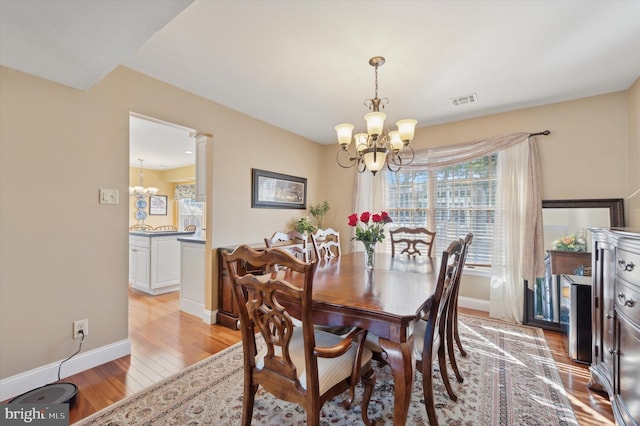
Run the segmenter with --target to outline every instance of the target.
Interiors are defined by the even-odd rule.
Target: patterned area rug
[[[460,314],[460,332],[468,357],[457,356],[460,370],[465,379],[460,385],[452,375],[450,379],[458,398],[456,403],[448,398],[438,371],[434,367],[436,408],[439,424],[454,425],[578,425],[561,381],[556,366],[540,329],[515,325]],[[237,344],[186,369],[180,373],[100,411],[75,425],[237,425],[241,422],[243,381],[241,344]],[[256,397],[252,425],[306,425],[304,410],[297,405],[277,400],[260,389]],[[376,368],[378,378],[369,409],[369,416],[380,424],[392,424],[393,412],[393,382],[389,366]],[[359,405],[362,391],[359,387],[354,405],[348,412],[340,406],[341,396],[337,397],[325,404],[322,411],[323,425],[345,425],[362,424]],[[422,402],[422,383],[420,373],[416,371],[407,424],[412,425],[428,425],[426,410]]]

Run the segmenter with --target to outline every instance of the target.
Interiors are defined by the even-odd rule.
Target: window
[[[196,225],[196,229],[200,230],[203,226],[203,212],[204,203],[195,201],[194,199],[188,198],[179,199],[178,205],[179,221],[179,230],[183,231],[187,225]]]
[[[436,231],[436,242],[434,253],[442,252],[453,239],[464,237],[468,232],[473,232],[474,238],[467,257],[467,265],[490,266],[492,253],[491,253],[496,195],[496,175],[497,154],[436,170],[401,170],[397,172],[386,172],[388,212],[394,221],[392,228],[403,226],[422,227]]]

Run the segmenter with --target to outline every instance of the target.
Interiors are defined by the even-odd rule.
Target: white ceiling
[[[379,71],[379,96],[390,100],[385,110],[389,127],[400,118],[417,118],[419,127],[628,89],[640,74],[640,0],[563,0],[357,1],[197,0],[190,4],[190,0],[93,0],[84,2],[55,0],[0,0],[0,64],[82,89],[90,88],[119,63],[322,144],[335,143],[334,125],[345,121],[363,127],[366,110],[363,100],[374,96],[374,73],[367,60],[376,54],[386,57],[387,62]],[[476,93],[478,103],[454,107],[451,98]]]

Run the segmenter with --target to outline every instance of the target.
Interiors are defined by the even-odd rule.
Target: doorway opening
[[[181,287],[181,243],[178,239],[197,235],[201,237],[205,219],[206,203],[200,198],[196,201],[197,160],[196,149],[196,130],[133,113],[130,113],[129,188],[129,287],[153,296],[164,293],[179,291]],[[184,229],[189,224],[197,225],[197,229]]]

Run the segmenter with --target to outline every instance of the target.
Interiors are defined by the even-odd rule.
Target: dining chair
[[[462,267],[460,260],[463,247],[460,239],[451,242],[448,248],[442,253],[440,269],[435,292],[430,305],[425,312],[418,314],[422,319],[418,321],[414,330],[414,351],[413,355],[416,361],[416,369],[422,373],[423,396],[430,425],[437,425],[437,417],[434,404],[433,385],[433,362],[436,355],[438,359],[440,374],[450,399],[457,402],[457,397],[453,391],[447,373],[445,351],[446,346],[447,310],[455,282]]]
[[[184,229],[185,232],[195,232],[196,230],[196,225],[187,225]]]
[[[315,259],[317,262],[326,261],[339,257],[341,254],[340,241],[340,232],[330,228],[318,229],[315,233],[311,234],[311,238]],[[316,329],[335,334],[342,335],[346,334],[353,329],[353,327],[345,326],[325,326],[317,325]]]
[[[391,254],[394,259],[396,252],[396,248],[400,249],[399,254],[406,254],[410,257],[421,256],[422,254],[421,250],[418,246],[425,246],[422,250],[425,250],[426,256],[431,257],[433,246],[435,242],[435,237],[436,233],[428,230],[422,227],[413,228],[407,227],[400,227],[389,231],[391,243]],[[379,345],[377,336],[373,334],[369,333],[367,337],[366,346],[370,348],[374,353],[374,357],[379,361],[384,363],[384,357],[381,356],[383,350]]]
[[[159,231],[177,231],[177,227],[173,225],[161,225],[156,227],[155,226],[154,230]]]
[[[272,236],[264,239],[267,248],[271,248],[275,247],[284,249],[303,261],[308,262],[309,260],[309,248],[307,242],[308,239],[306,235],[294,230],[294,231],[283,232],[279,231],[275,232]]]
[[[244,383],[242,425],[251,425],[256,392],[260,386],[277,398],[302,405],[307,414],[307,425],[319,425],[321,408],[326,401],[348,390],[348,396],[342,403],[346,409],[353,403],[355,386],[362,379],[364,386],[362,401],[362,418],[365,424],[371,424],[367,413],[369,402],[375,383],[375,374],[371,366],[371,352],[363,346],[367,331],[362,329],[355,329],[346,336],[339,336],[314,329],[312,318],[312,289],[316,262],[306,263],[283,249],[275,248],[257,251],[246,245],[241,245],[232,252],[222,252],[233,280],[233,293],[239,312],[240,327],[244,349]],[[239,261],[274,272],[263,275],[247,274],[239,277],[237,267]],[[287,307],[295,308],[302,322],[302,327],[294,327],[292,314]],[[258,343],[257,332],[264,340]],[[273,269],[273,265],[279,265],[280,269]],[[297,285],[290,283],[295,278]]]
[[[392,257],[396,256],[395,255],[397,245],[400,250],[399,254],[406,254],[410,256],[422,255],[422,250],[426,251],[426,256],[431,256],[432,251],[435,239],[436,232],[430,231],[422,227],[414,228],[404,227],[400,227],[389,231],[391,243]],[[426,246],[421,248],[417,246]]]
[[[322,260],[327,260],[341,255],[340,240],[340,236],[339,232],[331,228],[327,228],[325,229],[318,229],[315,233],[311,234],[311,239],[313,246],[315,258],[319,261]]]
[[[467,356],[467,352],[463,349],[459,335],[458,324],[458,305],[459,291],[462,273],[466,260],[468,250],[473,240],[473,233],[468,233],[463,240],[460,241],[462,245],[462,249],[459,260],[460,266],[457,271],[457,275],[454,281],[449,302],[447,308],[447,316],[446,335],[447,349],[449,360],[457,380],[462,384],[463,378],[459,371],[455,357],[454,346],[454,340],[463,358]]]
[[[149,225],[143,224],[134,224],[136,225],[132,225],[129,227],[129,231],[150,231],[154,229]]]

